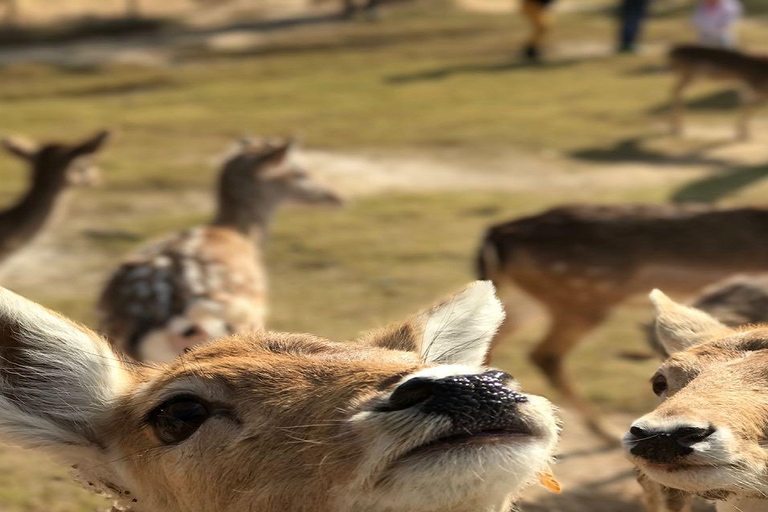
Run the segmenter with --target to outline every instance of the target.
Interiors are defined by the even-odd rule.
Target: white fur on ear
[[[497,297],[493,284],[489,281],[477,281],[461,292],[422,314],[426,319],[420,346],[421,357],[425,362],[435,364],[451,364],[482,365],[491,343],[505,316],[504,309]]]
[[[94,334],[44,308],[0,287],[0,439],[31,448],[46,447],[58,452],[71,452],[80,448],[94,445],[99,442],[94,429],[95,424],[112,406],[113,401],[122,391],[128,380],[125,367],[106,342]]]
[[[681,351],[719,336],[728,335],[732,330],[703,311],[679,304],[671,299],[658,289],[654,289],[649,296],[656,310],[656,329],[658,338],[666,350],[670,354]]]

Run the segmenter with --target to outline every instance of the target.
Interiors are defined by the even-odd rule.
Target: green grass
[[[73,138],[107,125],[117,136],[99,159],[108,183],[100,189],[79,192],[78,214],[97,216],[125,237],[75,233],[65,249],[99,256],[83,263],[82,273],[103,276],[125,254],[149,238],[205,220],[206,207],[179,200],[183,194],[207,191],[213,178],[213,158],[242,133],[297,133],[307,146],[343,151],[411,153],[449,150],[478,163],[511,147],[525,155],[550,150],[590,167],[630,161],[658,163],[674,160],[697,169],[711,165],[695,156],[707,148],[700,140],[678,142],[656,137],[670,82],[659,54],[615,57],[608,52],[614,31],[613,20],[603,12],[562,14],[554,44],[571,48],[605,45],[602,57],[558,57],[543,67],[520,66],[515,59],[523,27],[517,18],[407,8],[392,12],[382,24],[349,23],[270,36],[268,46],[221,55],[199,47],[180,50],[172,66],[162,69],[115,65],[83,67],[18,64],[6,66],[0,74],[0,106],[4,133],[24,133],[40,138]],[[664,185],[570,192],[566,198],[546,186],[531,193],[468,192],[380,195],[359,199],[338,212],[292,209],[281,213],[267,251],[272,291],[271,324],[274,329],[311,332],[339,339],[350,339],[362,330],[403,318],[474,278],[471,259],[483,229],[490,223],[568,201],[605,201],[724,200],[735,203],[760,202],[768,191],[760,181],[766,168],[739,166],[682,186]],[[645,383],[655,364],[625,361],[618,356],[621,351],[644,349],[638,324],[650,314],[643,300],[621,309],[577,350],[568,363],[590,398],[606,409],[638,412],[648,409],[654,400]],[[3,512],[92,510],[97,502],[67,484],[67,474],[34,457],[11,450],[0,454],[0,508]],[[499,365],[512,371],[529,391],[553,395],[525,358],[546,325],[535,315],[499,351]],[[92,308],[98,288],[93,279],[82,285],[75,275],[71,281],[19,291],[76,318],[92,323]],[[733,113],[705,99],[723,87],[699,88],[694,115],[697,123],[730,124]],[[0,199],[8,203],[24,186],[24,175],[10,158],[0,156]],[[648,40],[657,44],[675,40],[683,27],[685,12],[661,16],[649,27]],[[750,44],[768,43],[764,27],[753,25],[744,36]],[[526,320],[532,310],[521,300],[519,308]],[[507,173],[518,173],[512,160]]]

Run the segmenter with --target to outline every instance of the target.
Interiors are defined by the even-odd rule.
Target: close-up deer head
[[[749,327],[737,330],[729,328],[702,311],[677,304],[656,289],[651,296],[657,310],[656,327],[659,340],[670,355],[652,378],[652,389],[662,400],[656,410],[636,421],[623,441],[631,459],[646,476],[666,486],[738,504],[738,508],[726,510],[762,510],[768,502],[764,501],[768,487],[768,330],[764,327]],[[763,504],[757,505],[748,502],[754,498]]]
[[[481,366],[489,344],[504,315],[490,283],[480,281],[432,308],[386,330],[369,333],[356,342],[340,343],[305,334],[256,333],[232,336],[192,350],[166,365],[145,365],[126,361],[96,334],[6,290],[0,290],[0,436],[19,445],[45,451],[75,469],[80,479],[141,511],[417,511],[507,511],[520,490],[548,468],[559,432],[551,403],[540,397],[523,394],[511,375]]]

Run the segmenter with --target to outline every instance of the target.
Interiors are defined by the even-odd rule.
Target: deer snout
[[[717,431],[713,425],[676,424],[665,426],[655,426],[642,422],[636,422],[624,437],[624,444],[630,454],[634,456],[655,464],[668,464],[678,462],[683,458],[694,453],[694,446],[705,441]]]
[[[454,428],[470,433],[494,428],[503,429],[511,427],[517,417],[516,411],[519,404],[528,402],[528,397],[506,386],[513,378],[503,371],[489,371],[481,374],[463,375],[453,375],[441,378],[419,377],[412,378],[399,385],[393,392],[386,403],[378,408],[383,412],[400,411],[413,408],[424,414],[442,415],[451,419]]]

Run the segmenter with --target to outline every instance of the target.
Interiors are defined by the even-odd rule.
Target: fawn
[[[656,289],[651,295],[656,311],[656,328],[659,341],[670,355],[651,380],[653,390],[662,400],[656,410],[636,421],[624,438],[624,444],[630,458],[648,480],[711,500],[718,500],[717,512],[755,512],[765,510],[768,505],[768,453],[765,448],[768,436],[768,327],[756,326],[732,329],[702,311],[678,304]]]
[[[313,181],[307,172],[290,162],[291,142],[282,140],[245,140],[240,149],[226,161],[218,179],[217,211],[210,225],[187,230],[155,243],[125,261],[112,275],[101,294],[98,306],[100,329],[118,348],[138,360],[167,362],[190,346],[233,333],[264,328],[266,312],[266,273],[262,260],[263,245],[278,206],[289,200],[305,203],[338,205],[342,202],[334,192]]]
[[[338,343],[307,334],[257,332],[236,335],[190,349],[169,364],[149,365],[125,359],[98,335],[4,289],[0,289],[0,439],[43,451],[74,468],[78,479],[141,512],[246,511],[271,512],[507,512],[516,495],[540,473],[547,473],[559,432],[553,407],[545,398],[524,394],[510,375],[481,365],[504,312],[489,282],[480,282],[402,323],[367,334],[356,342]]]
[[[742,141],[750,138],[750,121],[758,107],[768,100],[768,57],[747,54],[736,50],[689,45],[675,46],[669,54],[670,63],[677,79],[673,89],[672,104],[672,132],[676,135],[682,134],[683,110],[683,92],[699,78],[708,78],[736,82],[741,88],[742,108],[737,127],[737,137]]]
[[[610,441],[616,442],[617,438],[592,407],[575,389],[564,368],[564,358],[588,333],[603,322],[612,309],[634,295],[662,285],[682,295],[696,293],[704,286],[741,271],[759,272],[768,269],[768,261],[761,257],[768,251],[768,210],[760,208],[719,209],[708,206],[680,205],[584,205],[562,207],[488,228],[478,254],[479,276],[491,280],[498,288],[513,283],[542,304],[548,311],[551,321],[548,333],[531,354],[532,359],[562,396],[581,413],[593,431]],[[499,341],[510,332],[513,326],[509,319],[496,337]]]
[[[50,223],[51,219],[63,215],[66,191],[70,185],[90,185],[97,179],[94,168],[86,164],[89,157],[98,151],[108,138],[108,132],[102,131],[89,138],[73,144],[47,143],[36,147],[14,138],[3,139],[2,145],[9,153],[25,161],[31,168],[31,183],[29,189],[17,203],[0,213],[0,262],[2,262],[31,242]]]

